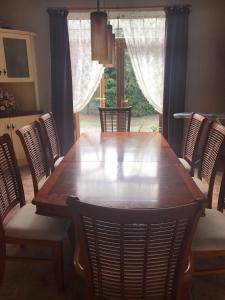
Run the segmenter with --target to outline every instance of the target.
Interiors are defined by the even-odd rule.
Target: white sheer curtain
[[[99,84],[104,70],[103,65],[101,65],[97,62],[91,60],[91,41],[90,20],[87,19],[87,15],[85,15],[83,20],[68,20],[68,26],[70,45],[71,64],[72,70],[73,97],[73,108],[74,112],[79,112],[88,104],[92,97]],[[81,13],[78,17],[82,18]]]
[[[121,19],[119,22],[121,27],[122,27],[128,50],[136,78],[139,86],[144,96],[155,109],[155,110],[162,114],[163,100],[163,87],[164,65],[164,51],[165,29],[165,17],[138,18]]]

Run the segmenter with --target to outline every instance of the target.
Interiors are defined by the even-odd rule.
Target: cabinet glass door
[[[3,37],[3,43],[5,55],[6,67],[7,77],[10,78],[25,78],[30,76],[29,72],[28,57],[27,50],[26,39],[22,39]]]

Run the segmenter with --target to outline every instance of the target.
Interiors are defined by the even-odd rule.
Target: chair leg
[[[0,286],[2,286],[3,282],[4,275],[5,271],[5,266],[6,256],[6,252],[5,243],[2,243],[0,246]]]
[[[194,177],[195,165],[192,164],[191,167],[191,169],[189,173],[191,177]]]
[[[212,203],[213,189],[213,184],[210,184],[209,187],[208,196],[207,194],[208,202],[208,208],[211,209],[212,209]]]
[[[223,213],[224,205],[224,198],[219,197],[218,199],[217,210],[221,212],[222,213]]]
[[[191,274],[187,274],[189,275],[185,275],[183,281],[182,285],[179,290],[177,295],[177,299],[180,300],[188,300],[189,298],[189,291],[191,279]]]
[[[56,284],[58,289],[61,290],[64,288],[63,271],[63,251],[62,242],[57,242],[52,248],[53,265],[54,271],[54,276]]]
[[[225,173],[224,171],[223,177],[221,181],[220,189],[219,194],[217,208],[217,210],[223,212],[225,199]]]
[[[75,232],[74,225],[72,222],[67,231],[67,232],[70,243],[72,247],[74,253],[75,247]]]
[[[194,261],[195,263],[195,258],[192,252],[191,253],[188,259],[188,265],[187,269],[184,274],[182,283],[178,289],[177,294],[177,299],[180,300],[188,300],[189,298],[189,293],[190,285],[194,269],[195,266]]]

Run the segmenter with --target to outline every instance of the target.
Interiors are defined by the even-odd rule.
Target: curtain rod
[[[143,10],[147,9],[152,10],[163,10],[168,7],[187,7],[191,8],[193,6],[189,4],[183,4],[181,5],[173,5],[155,6],[140,6],[142,7],[136,6],[131,7],[127,6],[113,7],[113,6],[106,8],[114,11],[127,10],[131,11],[136,10]],[[84,12],[89,11],[96,10],[96,6],[92,7],[83,8],[79,7],[75,8],[76,7],[67,7],[63,6],[65,7],[49,7],[49,9],[66,9],[70,12]]]

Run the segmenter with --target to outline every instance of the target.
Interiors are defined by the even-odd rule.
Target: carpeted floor
[[[53,280],[53,272],[51,264],[45,263],[39,263],[7,262],[3,285],[0,289],[0,300],[68,300],[72,299],[81,300],[83,288],[81,280],[74,275],[72,264],[72,252],[69,241],[65,237],[64,246],[64,266],[65,288],[64,292],[59,293],[55,287]],[[209,276],[198,278],[193,278],[190,289],[190,300],[225,300],[225,275],[219,275],[217,276]],[[48,253],[42,249],[26,248],[18,248],[10,245],[7,250],[9,254],[27,254],[27,255],[36,253],[39,255],[48,255]],[[32,184],[29,172],[26,170],[22,170],[24,187],[27,201],[31,201],[33,197],[33,191]],[[214,193],[214,206],[216,206],[216,199],[218,192],[218,187],[216,187]]]

